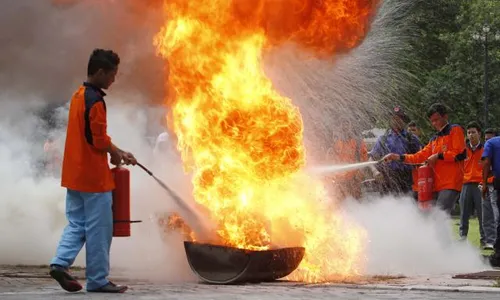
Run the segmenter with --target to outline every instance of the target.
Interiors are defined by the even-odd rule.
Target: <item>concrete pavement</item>
[[[321,299],[462,299],[497,299],[500,295],[500,288],[494,287],[496,281],[490,280],[475,280],[453,279],[451,275],[443,276],[404,278],[368,277],[352,283],[334,284],[308,284],[283,281],[272,283],[224,286],[210,285],[193,282],[189,283],[162,283],[138,282],[127,278],[123,275],[112,278],[119,284],[129,284],[129,290],[124,294],[117,295],[101,294],[95,294],[82,292],[71,294],[64,292],[47,274],[47,267],[5,266],[0,266],[0,299],[31,299],[35,300],[48,299],[192,299]],[[83,275],[83,270],[75,270],[73,274],[82,279]]]

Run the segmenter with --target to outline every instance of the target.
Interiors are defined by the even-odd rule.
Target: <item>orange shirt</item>
[[[414,192],[418,192],[418,168],[415,167],[412,171],[412,189]]]
[[[434,186],[433,190],[437,192],[443,190],[455,190],[460,192],[463,184],[464,172],[464,161],[466,157],[464,130],[459,126],[447,124],[440,132],[436,134],[422,150],[414,154],[404,155],[404,162],[419,164],[424,163],[432,154],[438,154],[439,157],[434,166]]]
[[[110,137],[107,134],[107,127],[106,108],[104,100],[105,93],[100,89],[86,82],[72,95],[69,112],[62,171],[62,178],[61,185],[66,188],[82,192],[106,192],[114,190],[114,180],[108,162],[107,150],[112,145]]]
[[[362,140],[358,141],[354,139],[341,140],[339,139],[334,143],[332,157],[333,163],[341,164],[362,162],[368,160],[368,153],[366,145]],[[361,179],[362,175],[362,171],[350,171],[343,173],[335,174],[334,180],[339,181],[350,180],[356,178]]]
[[[469,143],[466,148],[467,157],[464,164],[464,183],[478,183],[482,182],[482,172],[483,170],[481,157],[484,149],[482,144],[480,143],[474,151]]]

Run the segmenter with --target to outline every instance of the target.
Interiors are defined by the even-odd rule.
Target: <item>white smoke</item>
[[[429,214],[425,214],[420,211],[413,199],[406,197],[397,198],[393,197],[386,197],[382,198],[369,196],[361,203],[351,201],[345,204],[345,213],[351,217],[367,231],[369,240],[366,251],[367,263],[367,270],[368,274],[387,275],[403,275],[407,276],[426,275],[438,275],[478,271],[490,268],[483,263],[479,249],[465,242],[459,242],[453,234],[454,223],[442,210],[434,210]]]

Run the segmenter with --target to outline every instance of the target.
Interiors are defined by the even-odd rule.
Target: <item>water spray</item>
[[[164,182],[154,175],[152,171],[151,171],[143,165],[139,163],[136,164],[142,169],[156,181],[169,195],[175,202],[179,208],[189,215],[187,216],[193,221],[192,224],[198,227],[195,231],[201,234],[205,237],[210,239],[214,239],[214,231],[209,228],[208,223],[203,221],[193,208],[190,207],[180,196],[167,186]]]
[[[383,162],[383,160],[379,160],[381,161],[372,161],[350,164],[336,165],[320,166],[312,168],[311,169],[312,172],[318,174],[328,174],[344,172],[348,171],[361,169],[376,165]]]
[[[320,166],[314,167],[310,169],[313,173],[318,174],[331,174],[344,172],[348,171],[357,170],[373,166],[384,163],[384,159],[357,163],[350,164],[334,165]],[[421,166],[425,164],[413,164],[402,162],[404,165]]]

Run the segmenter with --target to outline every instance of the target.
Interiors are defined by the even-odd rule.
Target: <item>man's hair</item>
[[[408,123],[408,127],[418,127],[415,121],[411,121]]]
[[[431,105],[428,110],[427,113],[427,117],[430,118],[433,114],[437,113],[441,116],[447,115],[448,111],[446,106],[440,103],[436,103],[432,105]]]
[[[87,76],[91,76],[97,73],[99,69],[103,69],[106,72],[114,70],[119,66],[120,60],[119,55],[112,51],[113,50],[94,49],[89,59],[88,65]]]
[[[497,136],[498,134],[497,130],[495,129],[497,128],[487,128],[484,133],[487,134],[494,134],[492,135]]]
[[[482,131],[480,126],[477,122],[473,121],[469,123],[468,123],[466,128],[467,130],[473,128],[477,129],[478,132],[481,132]]]

